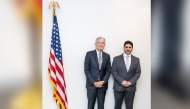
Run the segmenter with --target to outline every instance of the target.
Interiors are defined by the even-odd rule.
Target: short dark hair
[[[133,43],[132,42],[128,40],[129,41],[125,41],[124,44],[124,48],[126,44],[130,44],[132,47],[133,49]]]

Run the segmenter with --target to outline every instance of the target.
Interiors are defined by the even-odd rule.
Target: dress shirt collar
[[[123,56],[126,57],[126,56],[131,57],[131,54],[127,55],[128,54],[123,53]]]
[[[96,50],[97,55],[101,54],[102,56],[102,51],[100,54],[98,50]]]

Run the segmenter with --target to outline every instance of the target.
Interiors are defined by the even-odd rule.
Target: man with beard
[[[115,104],[115,108],[113,109],[121,109],[122,102],[124,97],[125,97],[126,109],[133,109],[133,102],[135,94],[136,88],[136,83],[140,76],[141,72],[140,62],[139,58],[136,57],[131,54],[131,53],[133,49],[133,43],[130,41],[126,41],[124,44],[124,53],[121,54],[121,55],[114,57],[114,59],[112,65],[112,74],[114,78],[114,87],[113,85],[114,92]]]

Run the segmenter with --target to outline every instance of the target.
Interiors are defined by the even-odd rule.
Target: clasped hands
[[[131,84],[131,82],[124,80],[122,83],[123,86],[125,87],[129,87]]]
[[[94,86],[97,88],[101,88],[103,86],[104,82],[105,81],[97,81],[99,82],[94,82]]]

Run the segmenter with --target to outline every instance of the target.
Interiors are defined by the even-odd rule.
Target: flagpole
[[[53,18],[53,22],[54,20],[54,16],[56,16],[56,12],[54,11],[56,11],[56,7],[59,8],[60,8],[59,3],[58,2],[54,2],[54,0],[51,0],[53,1],[49,3],[49,9],[52,8],[53,8],[52,14]],[[60,109],[62,109],[62,107],[60,103],[59,105]]]

